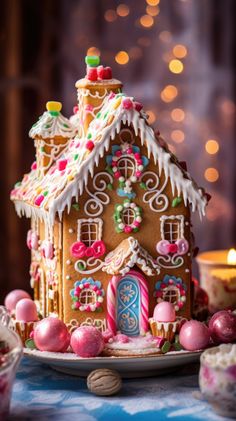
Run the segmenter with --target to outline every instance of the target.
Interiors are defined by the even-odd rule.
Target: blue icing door
[[[117,330],[121,331],[124,334],[131,336],[140,335],[140,329],[139,327],[140,323],[140,289],[138,281],[132,276],[127,274],[120,281],[117,288],[116,309]]]

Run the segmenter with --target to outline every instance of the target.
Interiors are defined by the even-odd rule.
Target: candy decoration
[[[8,311],[12,312],[15,309],[17,302],[21,300],[22,299],[26,298],[30,299],[31,298],[29,294],[25,291],[21,289],[15,289],[8,293],[6,297],[5,296],[4,304]]]
[[[114,218],[116,227],[116,231],[119,233],[126,232],[124,233],[138,232],[142,221],[142,208],[136,205],[135,203],[130,201],[129,199],[125,199],[123,203],[124,204],[119,204],[115,205],[115,209]],[[129,209],[130,209],[130,213],[132,213],[134,218],[133,217],[133,221],[129,225],[125,223],[126,220],[124,216],[125,212]]]
[[[171,345],[172,344],[168,341],[164,341],[166,342],[162,345],[161,350],[161,352],[164,354],[170,351]]]
[[[72,305],[72,309],[81,311],[82,312],[94,312],[101,311],[105,293],[100,281],[96,281],[91,277],[87,278],[83,278],[82,280],[74,282],[74,288],[70,292],[73,304]],[[84,304],[83,299],[85,293],[85,296],[88,290],[93,298],[93,302],[89,304]]]
[[[184,255],[188,252],[189,248],[189,244],[187,240],[183,238],[178,240],[174,243],[170,243],[168,240],[163,240],[159,241],[156,245],[156,249],[159,254],[164,255],[175,254],[180,255]]]
[[[185,239],[181,239],[176,241],[177,251],[178,255],[184,255],[188,252],[189,248],[189,244],[187,240]]]
[[[86,56],[85,58],[85,62],[88,66],[92,67],[96,67],[99,66],[100,62],[100,57],[98,56]]]
[[[41,248],[42,250],[43,256],[47,259],[53,259],[54,255],[54,247],[52,243],[50,241],[44,240],[44,241]]]
[[[31,249],[36,250],[38,249],[38,244],[39,238],[37,234],[37,233],[32,230],[29,230],[27,234],[27,242],[26,240],[28,248],[31,250]]]
[[[36,170],[37,169],[37,165],[36,161],[34,161],[31,166],[31,170]]]
[[[168,240],[162,240],[157,243],[156,248],[157,252],[162,255],[168,255],[169,251],[169,244],[170,244]]]
[[[189,351],[193,351],[202,349],[206,348],[209,344],[210,338],[210,331],[206,325],[198,321],[194,320],[191,320],[184,323],[180,330],[179,339],[180,343],[183,347],[185,349]]]
[[[58,116],[62,108],[62,104],[61,102],[53,101],[48,101],[46,104],[46,108],[51,115],[54,116]]]
[[[77,258],[81,258],[85,256],[85,252],[86,248],[85,244],[82,242],[74,242],[70,248],[70,252],[73,257]]]
[[[89,149],[87,150],[92,151],[94,149],[94,145],[95,146],[93,141],[89,140],[90,141],[86,142],[86,149]]]
[[[186,300],[186,294],[187,288],[186,284],[184,284],[182,279],[179,276],[178,278],[174,276],[166,275],[165,275],[163,279],[163,280],[158,281],[155,285],[154,296],[155,298],[156,296],[158,304],[166,299],[166,294],[171,290],[173,296],[174,290],[176,294],[176,299],[174,304],[175,310],[176,311],[178,311],[184,307]]]
[[[23,298],[17,302],[15,310],[15,316],[17,321],[30,322],[37,321],[38,319],[37,308],[35,302],[30,298]]]
[[[60,320],[55,317],[47,317],[36,324],[34,331],[34,341],[36,346],[40,351],[61,352],[66,352],[67,349],[70,343],[70,335],[64,322]]]
[[[230,311],[224,310],[220,310],[222,311],[219,311],[213,315],[209,322],[209,327],[211,334],[211,336],[215,344],[235,342],[236,340],[236,314],[235,314]]]
[[[61,160],[57,160],[57,167],[59,171],[61,171],[65,170],[66,167],[68,162],[67,159],[59,159]]]
[[[98,78],[102,80],[111,79],[112,77],[112,72],[111,67],[108,67],[104,68],[103,66],[99,66],[97,69],[97,74]]]
[[[40,206],[44,199],[45,198],[44,195],[40,194],[41,195],[37,196],[34,202],[34,203],[36,206]]]
[[[97,69],[93,67],[89,68],[87,70],[86,78],[91,81],[97,81]]]
[[[163,301],[156,305],[154,310],[153,317],[156,322],[174,322],[176,318],[175,310],[174,306],[170,302],[164,301]]]
[[[172,202],[172,207],[176,207],[180,205],[182,202],[182,198],[180,197],[175,197]]]
[[[125,98],[124,100],[123,98],[122,104],[123,108],[127,109],[128,110],[133,108],[133,103],[130,98]]]
[[[77,355],[84,358],[92,358],[98,356],[102,351],[104,347],[104,343],[102,335],[99,330],[92,326],[80,326],[72,333],[70,342],[73,352]]]
[[[148,317],[149,305],[149,301],[148,286],[145,278],[139,273],[132,270],[128,272],[129,276],[134,276],[135,280],[139,282],[141,297],[141,303],[140,326],[140,333],[144,333],[148,331],[149,327]],[[117,288],[119,281],[123,278],[120,276],[113,276],[111,280],[108,285],[107,296],[107,310],[108,314],[107,315],[108,329],[115,335],[117,330],[116,315],[116,309],[117,301],[116,297],[117,293]]]

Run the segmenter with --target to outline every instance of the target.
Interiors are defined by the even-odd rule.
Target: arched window
[[[167,216],[163,215],[160,219],[161,223],[161,236],[162,240],[166,240],[170,242],[170,243],[174,243],[178,240],[182,238],[184,238],[184,216],[182,215],[171,215]]]
[[[175,286],[168,286],[168,287],[164,289],[163,294],[163,300],[172,303],[174,306],[179,300],[180,296],[179,289]]]
[[[79,241],[83,242],[87,247],[89,247],[96,241],[101,240],[102,236],[102,226],[103,222],[102,219],[98,218],[90,218],[86,219],[82,219],[78,220],[78,233],[77,237]]]
[[[89,289],[85,288],[87,289],[82,289],[84,290],[80,293],[79,300],[82,305],[94,304],[95,303],[97,299],[97,295],[96,294],[93,290]]]
[[[118,160],[117,165],[118,169],[123,177],[127,180],[134,175],[136,166],[135,161],[131,158],[127,156],[123,156]]]
[[[122,213],[122,221],[124,224],[129,226],[132,225],[135,219],[135,211],[131,208],[125,208]]]

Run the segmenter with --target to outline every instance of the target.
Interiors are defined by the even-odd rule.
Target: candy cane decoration
[[[135,278],[136,281],[138,281],[140,289],[141,297],[140,326],[140,333],[142,334],[148,331],[148,318],[149,302],[148,285],[146,279],[138,272],[131,270],[125,276],[130,275]],[[107,315],[108,329],[112,331],[115,336],[117,330],[116,315],[116,304],[117,288],[118,284],[123,277],[121,276],[113,276],[108,286],[107,295],[107,310],[108,314]]]

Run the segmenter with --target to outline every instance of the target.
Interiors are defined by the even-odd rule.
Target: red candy
[[[135,111],[136,110],[139,112],[142,110],[143,106],[142,104],[138,102],[134,102]]]
[[[124,98],[122,102],[123,108],[128,109],[134,108],[133,107],[133,102],[128,98]]]
[[[91,81],[97,81],[97,68],[95,67],[88,67],[87,70],[86,78]]]
[[[62,160],[58,160],[57,163],[57,167],[59,171],[61,171],[65,170],[66,167],[68,162],[67,159],[60,159]]]
[[[31,170],[36,170],[37,169],[37,165],[36,161],[34,161],[31,166]]]
[[[94,146],[93,140],[92,142],[91,140],[86,143],[86,148],[90,151],[92,151],[93,150],[95,145]]]
[[[98,66],[97,68],[97,72],[98,78],[102,80],[111,79],[112,77],[112,71],[111,67],[107,67],[105,68],[102,66]]]

